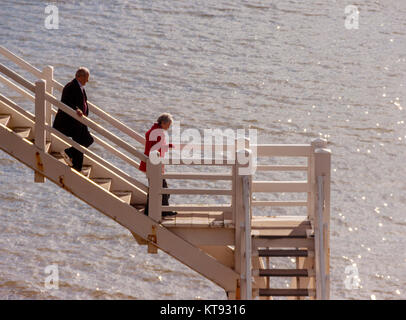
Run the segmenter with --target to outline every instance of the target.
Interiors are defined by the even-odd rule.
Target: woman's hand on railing
[[[82,117],[84,115],[82,111],[80,109],[76,109],[76,112],[79,117]]]

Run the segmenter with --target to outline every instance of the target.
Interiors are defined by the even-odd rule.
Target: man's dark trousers
[[[80,171],[82,170],[83,160],[83,153],[73,147],[69,147],[71,148],[65,149],[65,153],[72,159],[72,164],[73,164],[72,168],[77,169],[75,170]],[[88,147],[93,143],[93,139],[91,137],[89,132],[86,133],[88,134],[84,134],[76,136],[76,135],[72,137],[73,140],[83,146],[87,148]],[[87,132],[87,127],[86,130]]]

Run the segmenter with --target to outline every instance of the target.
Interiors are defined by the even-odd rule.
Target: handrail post
[[[331,150],[326,148],[327,144],[327,141],[323,139],[318,139],[312,142],[312,144],[315,148],[314,153],[314,170],[316,186],[316,198],[314,201],[315,206],[314,210],[315,214],[315,254],[316,276],[316,298],[318,299],[325,300],[330,298],[330,270],[329,266],[330,252],[329,236],[330,228],[330,194],[331,172]]]
[[[243,176],[243,193],[245,224],[244,237],[245,235],[245,262],[246,284],[246,300],[252,300],[252,252],[251,227],[251,221],[252,217],[251,206],[251,193],[252,179],[252,175]]]
[[[251,161],[244,165],[239,163],[238,160],[248,156],[249,159],[252,155],[249,149],[244,149],[237,151],[236,164],[236,177],[235,190],[236,194],[235,221],[235,271],[240,274],[239,284],[240,286],[241,299],[248,300],[252,299],[252,270],[251,261],[252,257],[251,246],[251,193],[252,175],[239,169],[247,169]],[[245,175],[241,175],[242,171]]]
[[[238,170],[239,170],[238,161],[238,153],[239,151],[243,151],[245,149],[250,149],[250,142],[249,138],[242,136],[240,136],[235,139],[234,153],[235,151],[234,161],[235,161],[233,166],[232,167],[232,187],[233,191],[232,200],[232,217],[231,219],[233,224],[237,223],[236,222],[236,212],[237,214],[236,205],[237,201],[236,200],[241,194],[237,192],[236,186],[238,177],[239,177]]]
[[[46,81],[46,92],[52,95],[53,95],[53,83],[54,77],[53,79],[54,70],[53,66],[46,66],[43,70],[43,77]],[[51,125],[52,121],[52,106],[51,102],[47,101],[46,102],[45,120],[46,124]],[[51,134],[48,130],[46,133],[46,141],[50,141],[51,139]]]
[[[46,106],[45,101],[46,81],[42,79],[35,82],[35,146],[41,151],[45,151],[46,142],[45,127],[45,122]],[[34,182],[41,183],[45,182],[45,177],[37,171],[35,171],[35,175]],[[37,167],[41,172],[43,169],[43,164],[40,158],[40,155],[37,151],[36,156],[36,161]]]
[[[149,195],[148,193],[149,198],[148,203],[148,213],[149,217],[158,222],[161,222],[162,218],[162,190],[163,186],[162,173],[162,162],[154,163],[151,158],[152,152],[151,152],[150,156],[147,160],[147,173],[149,184]],[[159,157],[159,151],[153,151],[157,153],[157,157]]]

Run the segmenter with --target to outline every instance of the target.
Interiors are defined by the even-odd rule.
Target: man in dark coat
[[[89,79],[90,73],[87,68],[82,67],[77,70],[75,78],[64,87],[63,89],[61,101],[68,106],[75,110],[79,117],[88,116],[89,110],[87,103],[87,96],[84,87]],[[94,141],[88,130],[87,126],[81,123],[59,109],[54,120],[53,127],[65,135],[71,138],[76,142],[85,147],[89,147]],[[75,169],[80,172],[82,170],[83,160],[83,153],[72,147],[71,147],[62,151],[61,154],[66,162]]]

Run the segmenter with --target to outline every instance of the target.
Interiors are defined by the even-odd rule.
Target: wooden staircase
[[[143,214],[146,202],[146,192],[103,166],[94,159],[85,155],[83,169],[80,173],[66,165],[60,155],[60,151],[70,146],[56,136],[52,135],[51,140],[47,142],[46,150],[42,151],[35,147],[35,123],[26,116],[0,100],[1,123],[0,128],[0,145],[1,149],[58,185],[76,196],[125,227],[132,233],[139,244],[147,244],[149,252],[156,253],[158,248],[166,252],[216,283],[227,291],[233,291],[234,283],[238,275],[230,268],[220,263],[210,255],[171,232],[161,224]],[[183,257],[184,252],[189,256]]]
[[[329,223],[330,151],[325,148],[326,142],[318,139],[310,145],[252,145],[245,139],[245,148],[235,150],[235,160],[239,152],[252,156],[252,150],[257,150],[259,157],[304,157],[308,159],[306,166],[289,166],[259,165],[257,171],[306,171],[307,181],[254,181],[252,172],[246,178],[238,173],[242,166],[236,163],[230,165],[225,158],[222,166],[232,170],[227,172],[203,172],[199,173],[173,172],[162,174],[160,165],[155,165],[140,151],[88,117],[78,118],[74,111],[56,99],[52,94],[54,89],[61,90],[62,86],[53,79],[53,67],[47,67],[40,71],[1,46],[0,53],[39,79],[35,85],[0,63],[0,72],[18,84],[14,84],[1,75],[0,80],[35,104],[35,115],[27,111],[0,92],[0,148],[7,153],[33,170],[35,174],[34,182],[51,181],[126,228],[140,245],[145,245],[149,253],[157,253],[158,249],[165,252],[224,289],[230,299],[272,298],[276,297],[329,299]],[[105,138],[93,135],[95,142],[115,156],[137,168],[140,164],[133,158],[147,162],[149,186],[146,185],[90,150],[77,144],[51,127],[51,116],[56,112],[51,105],[63,110]],[[161,206],[161,193],[178,194],[189,194],[222,195],[230,198],[230,204],[210,204],[204,203]],[[162,179],[231,181],[231,189],[162,189]],[[252,216],[252,208],[258,206],[294,207],[303,206],[307,214],[302,216]],[[101,118],[135,140],[143,146],[144,138],[96,106],[89,102],[91,114]],[[255,201],[252,195],[256,192],[269,193],[301,192],[307,194],[307,201]],[[72,169],[65,162],[59,152],[72,146],[84,153],[84,164],[81,172]],[[280,268],[270,268],[270,259],[295,259],[297,267],[288,269],[283,263]],[[291,278],[290,288],[278,288],[272,282],[278,278]],[[178,211],[178,216],[162,218],[162,211]],[[149,216],[144,215],[148,193],[150,201]],[[119,148],[132,155],[127,156]],[[180,143],[179,150],[186,146]]]
[[[315,257],[314,250],[314,242],[313,227],[307,217],[292,216],[290,217],[275,217],[271,223],[265,219],[253,219],[252,226],[252,254],[254,258],[256,257],[268,260],[263,265],[269,265],[269,259],[276,258],[286,258],[284,265],[292,259],[296,259],[296,268],[289,269],[285,268],[272,268],[266,267],[253,270],[253,276],[266,278],[266,288],[258,288],[258,295],[261,297],[279,297],[283,296],[292,297],[315,297],[314,285],[315,277],[314,261]],[[292,278],[290,288],[275,288],[271,287],[272,279],[277,277],[280,278]],[[300,261],[306,261],[306,268],[300,263]]]

